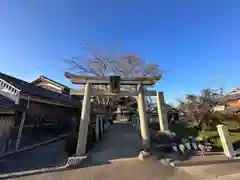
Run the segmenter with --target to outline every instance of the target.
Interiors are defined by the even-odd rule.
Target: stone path
[[[136,132],[133,128],[131,123],[127,122],[115,122],[111,128],[105,135],[103,141],[99,142],[99,143],[94,150],[90,154],[91,163],[95,164],[104,163],[102,164],[108,163],[112,161],[125,159],[130,158],[135,158],[137,157],[139,152],[142,150],[142,146],[140,133]]]
[[[39,179],[50,180],[59,180],[63,179],[74,180],[76,179],[81,180],[149,180],[193,180],[188,177],[186,179],[186,174],[169,166],[162,165],[160,161],[154,160],[150,160],[142,161],[138,160],[137,156],[142,147],[140,135],[135,131],[130,123],[117,122],[113,125],[105,135],[103,140],[96,145],[95,149],[91,152],[87,161],[84,167],[82,168],[56,172],[34,175],[22,177],[16,179],[31,180]]]

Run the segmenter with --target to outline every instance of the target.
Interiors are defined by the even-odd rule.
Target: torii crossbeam
[[[82,106],[81,121],[79,129],[78,142],[76,151],[76,155],[80,156],[85,155],[86,146],[88,130],[89,119],[91,102],[91,96],[105,95],[106,96],[137,96],[138,108],[139,112],[141,135],[144,148],[146,150],[149,148],[150,144],[148,130],[148,124],[146,116],[145,96],[157,96],[157,103],[158,107],[159,121],[161,117],[160,128],[162,130],[166,130],[168,129],[167,125],[163,119],[167,119],[164,115],[163,110],[161,106],[163,100],[163,95],[161,92],[151,91],[144,91],[143,85],[144,86],[154,85],[161,77],[146,77],[126,78],[120,79],[119,85],[137,85],[138,89],[135,91],[120,91],[116,93],[105,91],[93,89],[91,85],[110,85],[110,77],[102,77],[84,76],[80,76],[69,73],[65,73],[65,77],[71,80],[72,83],[77,84],[85,84],[84,91],[71,91],[70,94],[75,95],[84,95]]]

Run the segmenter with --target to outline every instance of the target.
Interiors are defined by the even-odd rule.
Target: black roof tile
[[[67,86],[60,83],[45,76],[41,75],[39,78],[31,82],[31,84],[35,84],[42,80],[45,80],[54,83],[52,84],[57,84],[55,85],[65,88],[70,89],[72,88],[67,87]]]
[[[67,105],[76,106],[76,107],[80,105],[80,102],[72,99],[71,96],[66,95],[51,91],[35,85],[19,79],[5,74],[4,73],[0,73],[0,78],[1,78],[9,83],[19,89],[23,92],[27,93],[31,95],[40,97],[48,99],[54,100],[67,104]]]
[[[4,108],[9,107],[15,104],[14,101],[2,95],[0,95],[0,108]]]

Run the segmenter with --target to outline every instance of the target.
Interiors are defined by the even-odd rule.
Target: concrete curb
[[[67,167],[71,167],[69,168],[74,167],[75,167],[79,165],[87,159],[87,156],[72,156],[74,157],[69,157],[65,166]]]
[[[140,151],[138,157],[139,160],[145,160],[150,158],[151,156],[151,154],[149,152],[145,151]]]
[[[12,173],[0,174],[0,179],[14,178],[22,176],[32,175],[37,174],[49,172],[53,172],[66,169],[69,167],[65,165],[66,166],[62,166],[50,168],[45,168],[33,170],[26,171],[16,172]]]
[[[230,174],[218,176],[214,178],[210,179],[213,180],[223,180],[227,179],[230,180],[234,180],[239,179],[240,175],[240,173],[233,173],[235,174]],[[207,179],[202,179],[205,180],[209,180]]]
[[[162,164],[166,166],[170,166],[174,167],[172,164],[172,159],[170,158],[166,158],[164,159],[160,159],[161,164]]]
[[[1,156],[0,155],[0,159],[6,158],[8,156],[14,155],[14,154],[26,151],[31,150],[40,146],[49,144],[63,139],[68,136],[66,135],[68,134],[63,134],[65,135],[62,135],[58,137],[54,138],[50,140],[35,144],[31,146],[26,147],[21,149],[19,149],[15,151],[9,152]]]
[[[172,160],[165,160],[167,159],[163,160],[171,166],[174,167],[181,167],[196,166],[202,166],[207,165],[222,164],[233,163],[240,162],[240,159],[234,159],[218,160],[205,161],[195,162],[187,162],[175,161],[171,159]]]
[[[87,160],[87,156],[75,156],[73,157],[69,157],[66,164],[62,166],[53,167],[49,168],[44,168],[32,170],[16,172],[3,174],[0,174],[0,179],[13,178],[25,176],[38,174],[51,172],[55,172],[63,170],[67,170],[68,169],[73,168],[81,164],[86,158]]]

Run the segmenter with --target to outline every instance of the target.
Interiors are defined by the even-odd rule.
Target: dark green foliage
[[[199,129],[198,128],[197,126],[187,126],[189,125],[185,122],[181,122],[174,124],[170,124],[170,126],[169,127],[172,132],[175,132],[177,137],[182,138],[186,138],[190,136],[196,137],[198,134]]]
[[[157,122],[150,122],[148,126],[149,126],[149,128],[155,131],[159,131],[160,129],[159,123]]]
[[[65,146],[65,152],[69,155],[67,156],[71,156],[75,155],[76,151],[78,137],[78,133],[76,132],[72,133],[70,133],[66,139]],[[88,151],[93,148],[93,147],[95,140],[95,129],[91,126],[89,126],[88,133],[86,149],[86,151]]]
[[[236,123],[240,123],[240,116],[237,114],[231,114],[233,115],[228,114],[224,116],[226,117],[225,118],[229,121],[236,122]]]
[[[199,129],[202,130],[215,130],[218,128],[216,127],[218,124],[222,124],[226,121],[228,121],[228,119],[227,119],[225,114],[220,112],[215,112],[211,114],[205,114],[198,125]]]
[[[65,144],[65,151],[68,155],[69,156],[73,156],[76,152],[77,140],[78,134],[76,133],[71,133],[71,135],[70,133],[66,139]]]
[[[168,134],[164,132],[159,131],[155,131],[151,133],[151,141],[152,141],[159,144],[167,144],[175,141],[176,139],[176,137],[170,134]]]

